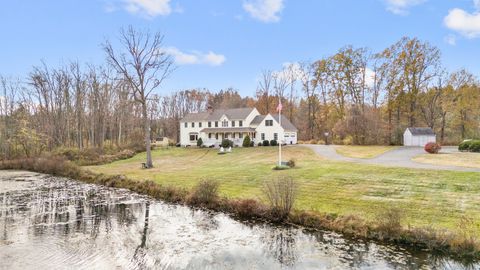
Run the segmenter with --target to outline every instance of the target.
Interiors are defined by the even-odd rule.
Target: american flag
[[[282,107],[283,109],[282,104],[280,100],[279,103],[277,107],[277,110],[278,112],[282,111]]]

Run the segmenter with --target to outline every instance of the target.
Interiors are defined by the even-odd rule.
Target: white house
[[[180,144],[183,146],[193,146],[197,144],[197,139],[202,138],[204,146],[219,146],[224,138],[234,141],[234,145],[242,146],[244,137],[248,135],[255,145],[266,140],[277,140],[277,142],[284,144],[297,144],[297,129],[286,117],[282,116],[281,125],[279,123],[279,116],[270,114],[265,115],[261,115],[256,108],[217,109],[216,111],[210,108],[205,112],[193,113],[187,114],[184,118],[180,120]]]
[[[436,142],[436,136],[434,132],[431,128],[425,128],[411,127],[406,129],[403,136],[404,140],[404,145],[407,146],[419,146],[424,147],[427,143],[432,142]]]

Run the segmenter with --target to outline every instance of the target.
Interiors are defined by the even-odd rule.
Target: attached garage
[[[403,136],[404,140],[404,146],[419,146],[424,147],[427,143],[432,142],[436,142],[436,136],[434,132],[431,128],[425,128],[411,127],[406,129]]]

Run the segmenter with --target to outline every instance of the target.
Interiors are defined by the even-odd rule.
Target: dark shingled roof
[[[265,115],[258,115],[252,120],[251,125],[258,125],[262,122],[265,117]]]
[[[411,132],[412,135],[435,135],[434,131],[430,128],[426,128],[412,127],[408,127],[410,128],[406,128]]]
[[[209,112],[191,113],[186,115],[180,122],[201,121],[218,121],[225,114],[229,120],[243,120],[255,109],[251,108],[237,108],[235,109],[217,109],[210,113]]]
[[[281,125],[284,129],[286,131],[292,131],[296,132],[297,130],[297,129],[289,120],[289,119],[284,116],[282,116],[281,119]],[[279,117],[276,113],[276,115],[272,115],[275,120],[275,121],[279,122]]]

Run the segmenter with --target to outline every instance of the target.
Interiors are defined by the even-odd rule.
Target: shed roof
[[[426,127],[428,128],[416,127],[411,127],[407,128],[411,133],[412,135],[417,136],[426,135],[430,135],[435,136],[435,131],[434,133],[433,129]]]

